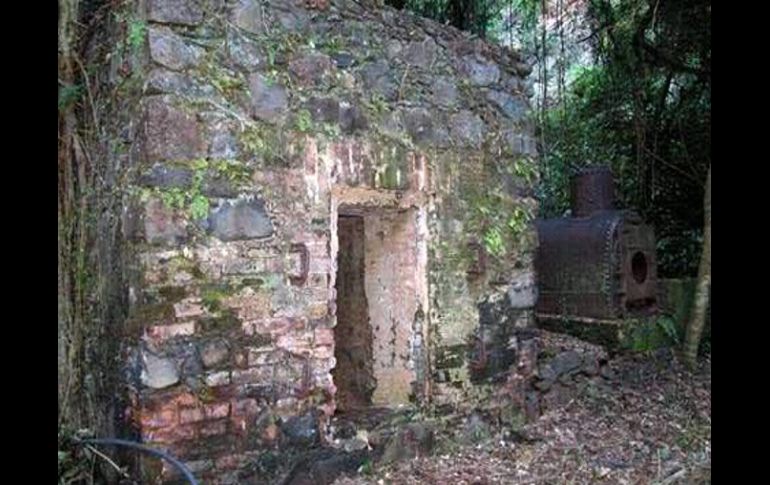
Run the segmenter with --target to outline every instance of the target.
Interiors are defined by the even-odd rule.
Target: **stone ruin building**
[[[115,135],[114,164],[126,173],[125,243],[134,263],[130,275],[130,313],[125,340],[126,381],[131,389],[128,416],[138,439],[169,450],[209,483],[250,483],[245,470],[263,451],[325,443],[334,414],[370,408],[407,406],[438,407],[510,406],[531,413],[523,377],[532,371],[535,350],[528,332],[533,324],[536,290],[534,282],[534,125],[529,118],[528,67],[516,53],[408,13],[349,0],[311,5],[301,0],[149,0],[130,4],[122,15],[141,28],[114,29],[108,38],[130,46],[129,55],[112,57],[110,73],[122,99],[111,129]],[[151,471],[168,478],[170,468]]]

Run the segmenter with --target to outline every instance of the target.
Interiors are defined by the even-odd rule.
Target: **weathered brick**
[[[179,419],[181,423],[186,424],[201,421],[204,419],[204,414],[202,409],[198,407],[194,407],[192,408],[181,408],[179,411]]]
[[[164,325],[159,325],[148,328],[147,333],[148,338],[156,342],[162,342],[173,337],[194,335],[195,330],[195,322],[185,322],[183,323]]]
[[[316,328],[314,331],[314,342],[316,346],[334,346],[334,330],[331,328]]]
[[[245,399],[235,400],[231,401],[231,407],[233,415],[254,415],[258,414],[259,410],[259,406],[256,399],[247,398],[249,399]]]
[[[248,348],[248,366],[251,367],[275,363],[279,357],[272,346],[270,347]]]
[[[312,356],[317,359],[328,359],[334,356],[334,348],[330,346],[315,346],[312,351]]]
[[[204,405],[205,414],[207,419],[217,419],[224,418],[228,417],[230,410],[230,403],[213,403],[215,404]]]
[[[169,427],[175,425],[179,420],[177,411],[173,409],[165,409],[156,412],[146,411],[142,411],[140,414],[140,423],[143,428],[160,428]]]
[[[227,420],[220,420],[218,421],[207,422],[200,425],[199,428],[200,435],[203,437],[209,437],[217,435],[224,435],[227,431]]]

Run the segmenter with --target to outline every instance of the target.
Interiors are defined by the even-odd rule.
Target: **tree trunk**
[[[698,349],[705,321],[709,303],[711,276],[711,166],[709,168],[705,190],[704,205],[704,226],[703,249],[698,272],[698,276],[690,320],[687,328],[684,351],[684,361],[691,368],[695,367]]]

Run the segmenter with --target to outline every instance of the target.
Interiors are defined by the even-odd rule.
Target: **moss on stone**
[[[165,302],[172,303],[176,303],[182,300],[187,294],[186,288],[178,286],[163,286],[158,289],[158,294],[162,297]]]
[[[200,330],[205,333],[226,331],[242,327],[241,326],[241,322],[232,309],[225,309],[220,312],[221,315],[202,318],[198,321]]]
[[[206,288],[201,291],[201,298],[203,306],[210,312],[218,312],[221,308],[221,300],[227,297],[228,293],[219,288]]]
[[[238,135],[238,143],[240,144],[241,150],[246,156],[255,159],[262,167],[278,167],[287,165],[289,158],[287,147],[291,145],[290,141],[281,128],[267,123],[257,122],[252,122],[243,128]]]
[[[465,363],[465,359],[468,352],[468,346],[464,344],[457,345],[449,346],[438,349],[434,366],[437,369],[450,369],[462,367]]]

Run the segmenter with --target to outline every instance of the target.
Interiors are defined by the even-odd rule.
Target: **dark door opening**
[[[337,260],[336,293],[337,323],[335,329],[335,350],[336,366],[332,372],[337,391],[337,407],[339,411],[349,411],[370,406],[373,392],[376,386],[373,370],[373,340],[365,287],[365,226],[363,217],[338,215],[338,234],[339,248]]]

